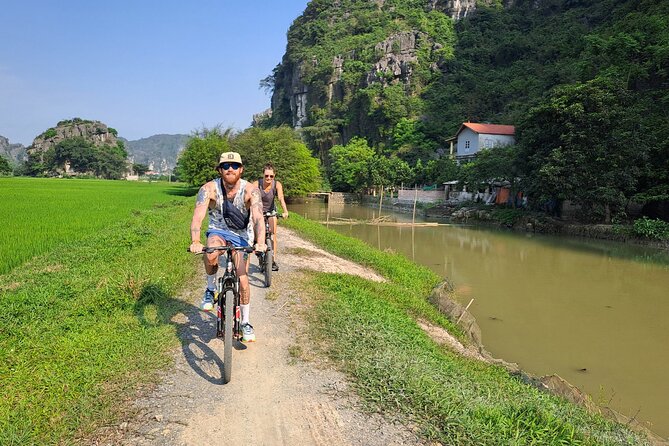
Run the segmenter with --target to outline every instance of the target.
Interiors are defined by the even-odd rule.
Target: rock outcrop
[[[35,138],[32,144],[27,149],[27,153],[30,158],[42,160],[44,154],[48,150],[64,140],[79,137],[83,138],[97,146],[106,145],[113,146],[117,145],[117,134],[116,130],[110,128],[105,124],[99,121],[83,120],[75,117],[74,119],[61,121],[56,126],[47,130]]]
[[[21,144],[11,144],[7,138],[3,136],[0,136],[0,156],[4,156],[6,158],[11,162],[20,162],[24,161],[26,156],[26,152],[25,147]]]

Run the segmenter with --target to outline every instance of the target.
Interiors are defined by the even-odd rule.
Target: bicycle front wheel
[[[274,259],[272,241],[268,239],[267,246],[267,250],[264,254],[264,271],[265,286],[270,288],[272,277],[272,266]]]
[[[226,384],[230,381],[232,370],[232,353],[234,317],[234,293],[231,289],[225,291],[224,298],[224,351],[223,374],[223,383]]]

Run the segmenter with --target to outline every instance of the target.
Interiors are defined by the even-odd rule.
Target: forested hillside
[[[456,22],[447,6],[453,3],[425,0],[347,0],[333,1],[313,0],[289,29],[286,56],[263,85],[273,90],[271,125],[288,124],[302,129],[311,146],[326,165],[330,163],[329,148],[360,136],[382,156],[397,155],[415,169],[416,162],[438,157],[463,120],[516,125],[518,148],[512,154],[515,175],[524,179],[525,188],[537,198],[571,199],[582,204],[602,202],[607,214],[631,197],[644,201],[669,198],[669,2],[657,0],[518,0],[511,2],[476,2],[476,10]],[[585,186],[591,188],[588,198],[578,195]]]

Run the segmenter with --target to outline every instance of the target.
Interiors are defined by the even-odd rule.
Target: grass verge
[[[434,343],[414,320],[418,316],[427,318],[452,332],[454,326],[439,315],[424,299],[439,277],[399,255],[381,252],[359,241],[335,233],[314,222],[293,216],[283,223],[326,250],[373,268],[389,279],[388,283],[375,283],[350,275],[315,273],[306,275],[306,289],[319,290],[323,298],[317,299],[309,314],[311,339],[320,340],[316,347],[352,379],[353,385],[371,410],[404,415],[420,426],[425,437],[445,444],[464,445],[627,445],[648,444],[646,440],[626,427],[590,413],[584,409],[522,383],[502,368],[461,357]]]
[[[185,251],[184,232],[193,211],[190,200],[174,199],[145,210],[133,212],[132,217],[79,240],[74,245],[38,256],[0,278],[0,401],[0,445],[68,444],[100,427],[114,423],[119,414],[119,408],[140,383],[155,380],[157,370],[169,363],[169,350],[178,344],[175,326],[169,322],[171,317],[185,305],[173,296],[186,280],[197,272],[197,264]]]

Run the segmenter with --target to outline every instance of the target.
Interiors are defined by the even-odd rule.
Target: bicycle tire
[[[270,287],[272,279],[272,266],[274,258],[273,253],[273,248],[271,239],[267,241],[267,250],[264,256],[264,271],[265,287]]]
[[[224,335],[223,333],[224,329],[224,316],[222,313],[223,306],[221,301],[223,294],[223,279],[218,277],[216,288],[215,300],[214,304],[216,305],[216,337],[221,339]]]
[[[232,370],[232,353],[234,317],[234,295],[233,290],[229,289],[225,291],[224,300],[224,348],[223,371],[223,383],[226,384],[230,381]]]

